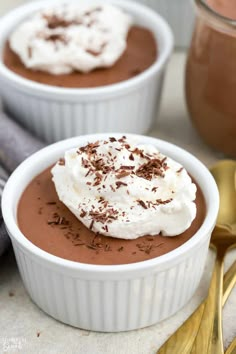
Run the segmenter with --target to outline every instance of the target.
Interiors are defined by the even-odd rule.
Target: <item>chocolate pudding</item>
[[[61,87],[74,88],[83,88],[96,87],[113,84],[127,80],[141,73],[150,67],[157,60],[157,48],[156,41],[152,33],[147,29],[137,26],[132,26],[128,34],[127,41],[127,46],[124,53],[112,67],[96,69],[88,73],[82,73],[77,71],[67,74],[54,75],[46,72],[28,69],[22,62],[18,55],[13,52],[10,47],[8,42],[5,43],[3,58],[4,63],[8,69],[21,76],[29,80],[44,84]]]
[[[182,245],[192,237],[200,227],[205,219],[206,209],[204,198],[202,192],[198,186],[196,196],[197,214],[190,227],[180,235],[172,237],[165,237],[160,235],[152,236],[143,236],[133,240],[127,240],[98,235],[87,228],[76,218],[64,204],[59,201],[54,185],[52,181],[51,168],[48,168],[30,182],[23,194],[19,202],[18,209],[18,224],[20,229],[27,239],[40,248],[47,252],[59,257],[73,261],[91,264],[109,265],[128,264],[148,260],[165,254],[173,250]]]
[[[211,11],[211,9],[218,14],[232,19],[236,19],[236,6],[235,1],[219,0],[209,0],[205,2],[209,5],[210,9],[202,9],[198,13],[196,25],[188,58],[186,70],[186,93],[187,103],[190,115],[197,129],[205,142],[217,150],[222,152],[229,156],[236,157],[236,102],[235,98],[236,84],[236,26],[227,24],[227,19],[221,18]]]

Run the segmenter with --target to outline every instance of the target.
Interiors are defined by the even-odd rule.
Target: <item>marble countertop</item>
[[[175,331],[197,306],[206,295],[209,283],[214,258],[214,254],[210,250],[208,259],[200,285],[192,299],[184,308],[171,318],[151,327],[135,331],[123,333],[98,333],[81,330],[65,325],[55,320],[44,313],[31,301],[25,290],[19,275],[13,253],[10,251],[0,259],[0,353],[21,354],[43,353],[48,354],[52,353],[63,354],[154,354],[165,340]],[[166,78],[161,107],[156,124],[149,134],[156,137],[164,139],[177,144],[194,154],[208,166],[217,161],[221,156],[210,149],[201,141],[191,124],[185,107],[183,81],[184,75],[185,53],[175,53],[171,59]],[[226,347],[236,335],[236,288],[234,290],[225,306],[223,314],[224,341]],[[236,251],[231,251],[226,260],[226,269],[236,258]]]

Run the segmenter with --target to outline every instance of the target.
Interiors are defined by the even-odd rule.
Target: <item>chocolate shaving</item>
[[[46,36],[43,38],[47,41],[55,42],[59,41],[65,44],[68,42],[68,41],[65,36],[66,35],[60,34],[50,34]]]
[[[145,156],[143,152],[144,151],[136,147],[132,152],[134,154],[138,155],[142,158],[146,157]]]
[[[167,157],[164,157],[161,161],[162,166],[167,159]]]
[[[60,158],[58,162],[58,163],[60,166],[64,166],[65,164],[65,159],[64,158]]]
[[[115,192],[115,188],[111,185],[110,186],[111,190],[114,192]]]
[[[136,245],[139,250],[139,251],[144,252],[147,254],[148,254],[152,253],[150,252],[153,251],[154,248],[158,247],[163,244],[162,242],[160,245],[156,245],[148,243],[149,244],[143,243],[138,243],[140,244],[136,244]]]
[[[127,136],[122,136],[122,138],[118,139],[118,142],[123,143],[125,143],[126,137]]]
[[[82,165],[84,168],[88,168],[90,166],[89,161],[85,159],[82,157],[81,160]]]
[[[154,241],[154,238],[150,236],[149,238],[149,235],[146,239],[149,241]]]
[[[93,221],[99,222],[104,224],[108,222],[109,223],[110,223],[114,220],[117,220],[118,216],[118,211],[113,208],[108,208],[110,209],[105,209],[101,211],[99,210],[94,211],[90,211],[89,214],[93,219]]]
[[[93,250],[97,250],[97,247],[94,245],[88,244],[90,245],[86,245],[86,247]]]
[[[54,213],[53,216],[54,219],[55,217],[55,220],[49,220],[47,221],[48,225],[67,225],[69,224],[69,220],[68,222],[63,216],[60,216],[56,213]]]
[[[108,232],[108,227],[109,226],[105,225],[101,228],[105,231]]]
[[[81,242],[79,243],[75,243],[74,246],[82,246],[86,244],[82,242]]]
[[[144,209],[148,209],[148,208],[143,200],[137,200],[138,204],[140,204]]]
[[[92,55],[93,56],[97,56],[101,54],[103,52],[101,51],[97,51],[90,49],[86,49],[86,51],[87,53]]]
[[[58,223],[60,225],[62,225],[64,222],[64,217],[60,217]]]
[[[93,173],[92,169],[89,169],[85,176],[86,178],[92,171]]]
[[[117,174],[116,173],[116,178],[119,179],[123,178],[130,175],[130,172],[126,171],[128,172],[125,171],[123,171],[121,172]]]
[[[116,142],[117,141],[116,138],[112,137],[110,137],[109,140],[111,142]]]
[[[146,163],[143,164],[137,169],[136,174],[137,176],[148,180],[152,180],[153,177],[158,177],[158,176],[163,178],[165,176],[164,171],[161,160],[160,160],[156,158],[155,159],[151,159]]]
[[[159,243],[161,244],[155,245],[155,247],[159,247],[165,244],[164,243],[164,242]]]
[[[117,189],[121,187],[122,186],[127,186],[127,183],[121,182],[122,181],[118,181],[116,182],[115,182]]]
[[[171,198],[166,200],[157,199],[156,202],[158,204],[163,204],[164,205],[169,203],[174,199]]]
[[[46,14],[42,16],[47,22],[47,27],[50,29],[55,29],[59,27],[63,27],[64,28],[68,27],[72,25],[80,25],[82,22],[78,20],[69,21],[64,19],[63,17],[60,17],[56,15],[46,15]]]
[[[94,224],[94,220],[92,220],[90,224],[89,229],[92,230]]]
[[[134,170],[135,168],[135,166],[120,166],[120,169],[123,170]]]
[[[182,172],[183,168],[182,166],[178,171],[175,172],[179,173]]]
[[[109,244],[107,244],[106,243],[105,248],[106,253],[107,251],[111,251],[111,248]]]
[[[129,155],[129,159],[132,161],[134,161],[134,157],[132,153]]]
[[[58,221],[52,220],[48,220],[47,223],[49,225],[58,225]]]
[[[83,208],[80,215],[81,218],[84,218],[86,215],[87,214],[85,210],[84,212]]]
[[[41,206],[38,210],[38,214],[41,215],[42,215],[43,206],[42,208]]]

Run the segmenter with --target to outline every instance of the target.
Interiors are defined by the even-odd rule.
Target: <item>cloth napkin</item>
[[[2,255],[9,246],[10,244],[10,240],[8,236],[3,222],[1,208],[0,209],[0,256]],[[6,181],[8,176],[7,172],[0,166],[0,201],[1,203],[2,192]]]
[[[7,114],[3,112],[1,105],[0,108],[0,257],[6,250],[10,244],[10,240],[7,234],[4,224],[2,216],[1,205],[1,200],[3,189],[8,178],[11,172],[26,158],[33,153],[45,146],[45,144],[41,141],[28,132],[22,127],[12,120],[10,118]]]

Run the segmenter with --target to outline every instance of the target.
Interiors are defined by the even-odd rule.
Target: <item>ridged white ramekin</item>
[[[159,54],[155,63],[142,73],[133,78],[116,84],[95,88],[73,89],[51,86],[34,82],[23,78],[9,70],[0,59],[0,93],[7,109],[17,120],[34,133],[48,142],[53,142],[62,139],[81,134],[121,131],[136,133],[143,133],[148,130],[157,117],[157,111],[159,106],[164,74],[173,46],[173,39],[171,31],[167,23],[160,16],[150,9],[136,3],[124,0],[106,0],[119,6],[132,15],[136,24],[149,28],[153,33],[157,41]],[[35,11],[48,5],[48,0],[44,1],[29,3],[12,11],[0,20],[0,53],[2,52],[4,43],[15,26],[24,19]],[[51,3],[60,1],[64,3],[64,0],[52,0]]]
[[[38,174],[56,161],[67,149],[100,139],[107,138],[108,134],[100,134],[73,138],[51,145],[33,155],[20,165],[10,177],[3,192],[2,205],[3,217],[12,242],[21,276],[25,286],[31,298],[40,308],[53,317],[67,324],[89,330],[111,332],[132,330],[154,324],[170,316],[184,306],[192,296],[198,286],[203,270],[206,259],[211,232],[215,224],[219,205],[218,191],[213,178],[205,166],[192,155],[176,146],[160,140],[135,135],[139,142],[153,144],[158,147],[161,152],[175,159],[185,166],[198,183],[204,194],[207,206],[207,211],[205,221],[196,234],[182,246],[167,254],[150,260],[126,265],[114,265],[108,266],[84,264],[63,259],[52,255],[42,250],[26,239],[17,226],[17,205],[22,193],[31,180]]]
[[[187,47],[189,46],[192,34],[194,21],[194,8],[192,0],[132,0],[138,3],[151,7],[152,9],[156,11],[167,20],[172,29],[174,34],[175,42],[176,47]]]

